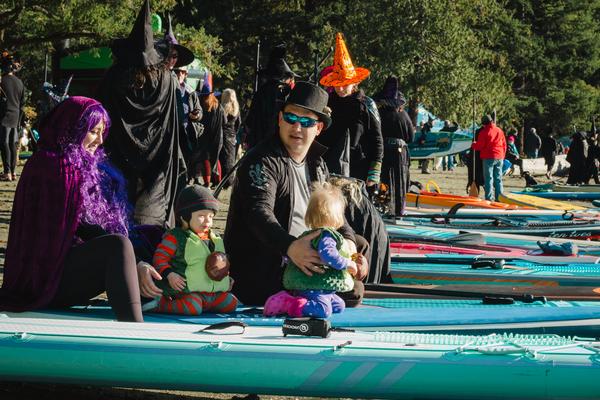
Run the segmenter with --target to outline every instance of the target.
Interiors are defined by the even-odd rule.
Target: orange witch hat
[[[333,70],[331,72],[320,79],[320,85],[338,87],[358,83],[365,79],[370,73],[369,69],[358,67],[354,67],[345,43],[342,33],[336,33],[336,44],[334,56]]]

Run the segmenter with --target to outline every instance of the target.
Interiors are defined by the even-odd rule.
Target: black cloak
[[[174,199],[185,184],[185,167],[179,143],[181,125],[177,108],[177,81],[169,70],[160,68],[152,72],[153,78],[147,78],[142,88],[134,88],[132,84],[132,69],[118,64],[112,66],[107,72],[101,85],[100,100],[108,111],[111,119],[111,133],[107,139],[106,146],[111,160],[122,171],[128,182],[129,199],[135,207],[134,218],[137,224],[166,225],[172,226]]]
[[[380,105],[379,112],[381,117],[382,133],[384,140],[384,156],[382,166],[381,181],[389,186],[391,198],[391,206],[390,213],[393,215],[401,215],[404,211],[406,194],[410,185],[410,156],[407,144],[412,142],[414,138],[414,127],[410,118],[404,110],[400,111],[386,103]]]

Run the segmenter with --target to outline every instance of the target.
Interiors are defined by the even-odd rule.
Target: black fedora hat
[[[327,106],[329,96],[327,92],[321,88],[311,83],[307,82],[299,81],[295,85],[288,98],[285,105],[290,104],[307,110],[317,114],[319,118],[325,125],[326,130],[331,124],[331,109]]]

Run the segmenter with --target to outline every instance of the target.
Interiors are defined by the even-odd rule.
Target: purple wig
[[[87,108],[77,123],[69,134],[63,137],[63,143],[60,143],[66,157],[81,173],[81,183],[80,190],[82,201],[82,207],[80,217],[80,222],[101,226],[107,232],[128,235],[131,208],[128,204],[125,181],[122,175],[115,167],[110,164],[102,147],[98,148],[93,155],[88,152],[83,148],[82,144],[89,131],[101,122],[104,122],[105,128],[103,134],[103,140],[107,137],[110,121],[108,114],[101,104],[96,104]]]

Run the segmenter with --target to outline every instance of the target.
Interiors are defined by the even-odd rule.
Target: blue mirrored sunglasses
[[[307,117],[302,117],[290,112],[287,112],[283,113],[283,119],[288,123],[294,125],[297,121],[302,127],[306,128],[315,126],[319,121],[315,119]]]

